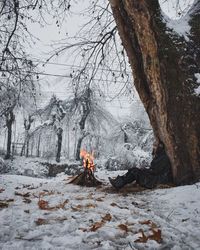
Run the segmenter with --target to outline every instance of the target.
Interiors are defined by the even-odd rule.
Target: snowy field
[[[0,249],[6,250],[25,249],[51,250],[56,249],[64,250],[73,249],[89,250],[90,249],[106,249],[110,250],[123,249],[171,249],[178,250],[195,249],[200,249],[200,183],[195,185],[172,188],[163,188],[151,190],[143,190],[133,185],[133,184],[117,192],[112,188],[108,182],[108,176],[116,176],[119,172],[108,172],[104,170],[95,173],[96,177],[103,182],[103,186],[98,188],[90,188],[77,186],[69,183],[71,176],[61,175],[51,179],[43,179],[17,175],[0,175]]]

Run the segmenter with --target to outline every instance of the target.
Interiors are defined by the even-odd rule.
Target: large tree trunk
[[[15,119],[15,117],[13,113],[13,111],[9,111],[7,115],[6,116],[6,124],[8,133],[7,134],[7,150],[6,154],[5,159],[10,159],[11,157],[11,151],[12,135],[12,126]]]
[[[197,0],[189,14],[192,31],[188,41],[182,37],[167,28],[159,5],[158,0],[110,0],[113,13],[123,45],[126,50],[132,70],[134,78],[134,83],[150,119],[154,132],[156,138],[164,143],[166,150],[171,162],[173,175],[175,184],[181,184],[190,183],[199,179],[200,173],[200,97],[194,94],[194,90],[196,82],[194,74],[199,72],[200,59],[199,48],[200,43],[199,36],[199,27],[200,19],[199,8],[200,4]]]

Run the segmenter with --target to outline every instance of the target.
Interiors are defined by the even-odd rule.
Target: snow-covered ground
[[[133,185],[133,184],[117,192],[111,187],[107,180],[108,176],[115,176],[121,172],[114,172],[102,170],[94,174],[104,183],[102,187],[94,188],[82,187],[72,184],[68,184],[70,180],[70,176],[63,175],[50,179],[43,179],[17,175],[0,175],[0,249],[7,250],[15,249],[52,250],[57,249],[61,250],[76,249],[86,250],[93,249],[106,249],[110,250],[123,249],[172,249],[176,250],[181,249],[200,249],[200,183],[195,185],[172,188],[163,188],[151,190],[143,190]]]

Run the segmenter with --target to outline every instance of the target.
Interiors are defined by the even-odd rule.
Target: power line
[[[57,77],[66,78],[73,79],[73,77],[69,75],[53,74],[41,72],[37,72],[39,73],[32,71],[24,71],[19,73],[23,75],[31,74],[39,76],[39,75],[46,76]],[[92,80],[97,81],[108,82],[117,83],[121,83],[123,82],[119,81],[113,80],[115,81],[105,79],[97,78],[92,78]],[[1,69],[0,72],[15,72],[15,70],[7,70]],[[88,79],[80,78],[80,80],[86,80]]]
[[[78,65],[68,64],[64,63],[60,63],[50,62],[47,60],[46,61],[37,59],[32,59],[29,61],[36,62],[43,64],[42,66],[44,66],[46,64],[53,65],[62,66],[75,68],[79,68],[82,66]],[[114,72],[123,73],[119,70],[111,69],[101,68],[101,70],[105,71]],[[16,57],[16,59],[21,60],[25,60],[25,59],[20,57]],[[131,72],[127,72],[125,73],[131,74]],[[12,59],[7,59],[10,60]]]

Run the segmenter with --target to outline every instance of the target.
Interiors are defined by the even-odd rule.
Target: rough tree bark
[[[10,159],[11,157],[11,151],[12,135],[12,127],[14,120],[15,122],[15,117],[13,112],[11,109],[6,115],[6,119],[7,135],[7,150],[6,154],[5,159]]]
[[[167,28],[158,0],[109,0],[117,26],[123,45],[126,50],[133,74],[134,78],[134,83],[150,119],[156,139],[161,140],[165,145],[166,151],[171,161],[174,183],[178,185],[183,184],[192,183],[200,178],[200,97],[194,94],[194,88],[197,87],[194,74],[199,72],[200,60],[200,31],[199,27],[200,21],[200,1],[196,0],[192,8],[188,14],[189,23],[191,26],[191,32],[188,40]]]

